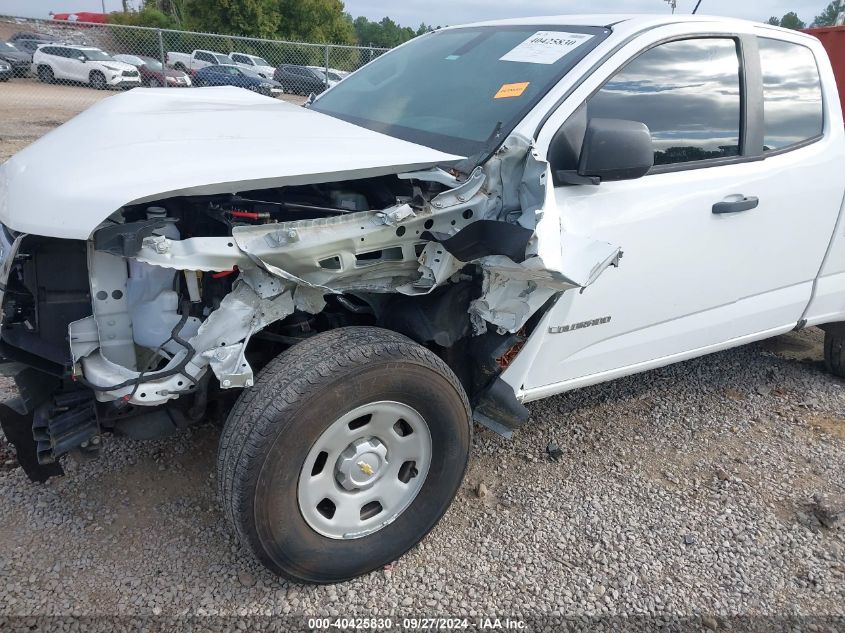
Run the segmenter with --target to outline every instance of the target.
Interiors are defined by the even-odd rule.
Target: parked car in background
[[[6,82],[10,80],[14,75],[12,67],[9,63],[4,61],[0,60],[0,82]]]
[[[139,56],[124,54],[113,55],[115,60],[132,65],[139,71],[142,85],[150,87],[160,87],[165,85],[176,87],[190,87],[192,82],[189,76],[183,71],[164,67],[159,60],[146,56]]]
[[[271,65],[268,61],[261,57],[242,53],[231,53],[229,56],[236,66],[255,73],[264,78],[272,79],[275,72],[275,67]]]
[[[37,39],[20,39],[12,43],[16,48],[28,56],[30,63],[36,50],[43,45],[53,43],[52,41]]]
[[[18,49],[15,45],[9,42],[4,42],[0,41],[0,60],[7,63],[11,68],[15,76],[21,77],[26,76],[29,72],[31,64],[31,55]]]
[[[274,79],[279,82],[287,93],[305,95],[313,93],[318,94],[324,91],[327,87],[324,69],[315,70],[316,67],[295,65],[283,65],[276,70],[274,74]]]
[[[43,45],[37,49],[33,57],[32,69],[40,81],[50,84],[56,80],[86,83],[96,89],[121,88],[132,88],[140,85],[140,73],[134,66],[116,60],[108,54],[97,48],[86,46],[60,45]]]
[[[9,36],[9,41],[13,43],[22,40],[37,40],[45,42],[53,42],[56,40],[50,35],[45,33],[21,31],[23,32],[17,32],[10,37]]]
[[[316,72],[323,79],[326,86],[331,88],[351,73],[331,68],[329,68],[327,72],[325,67],[317,66],[309,66],[309,68]]]
[[[166,56],[167,65],[175,69],[191,74],[196,71],[209,66],[221,64],[231,65],[232,61],[230,57],[225,54],[208,50],[196,50],[191,53],[168,52]]]
[[[244,88],[268,96],[278,96],[284,92],[281,84],[271,79],[264,78],[231,64],[210,66],[200,70],[195,74],[194,83],[197,87],[212,86],[234,86]]]

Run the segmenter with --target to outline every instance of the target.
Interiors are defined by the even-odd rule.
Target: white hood
[[[107,68],[111,69],[115,71],[137,71],[137,68],[131,64],[114,59],[110,61],[96,62]]]
[[[309,110],[231,86],[190,90],[142,89],[106,98],[13,156],[0,167],[0,222],[17,231],[60,238],[87,239],[98,224],[122,206],[171,196],[223,193],[278,186],[351,179],[407,171],[453,161],[461,158],[388,136]]]

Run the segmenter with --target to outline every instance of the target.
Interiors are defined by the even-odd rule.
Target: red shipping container
[[[829,56],[832,64],[838,88],[841,103],[843,108],[843,112],[845,112],[845,26],[838,26],[834,27],[827,27],[807,29],[803,31],[816,37],[821,41]]]
[[[57,13],[52,16],[53,20],[71,22],[94,23],[107,23],[108,17],[106,13],[83,12],[78,12],[74,13]]]

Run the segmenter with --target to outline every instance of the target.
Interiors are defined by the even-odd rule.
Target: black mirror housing
[[[650,130],[644,123],[626,120],[594,118],[588,123],[579,159],[577,175],[585,179],[597,178],[601,181],[615,181],[637,179],[647,174],[654,165],[654,151]]]

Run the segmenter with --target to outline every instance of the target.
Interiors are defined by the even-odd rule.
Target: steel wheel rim
[[[323,432],[312,447],[301,468],[298,484],[297,499],[302,517],[310,527],[323,536],[334,539],[356,539],[379,531],[397,519],[411,504],[424,484],[431,462],[431,434],[423,417],[413,407],[394,401],[379,401],[358,407],[337,419]]]

